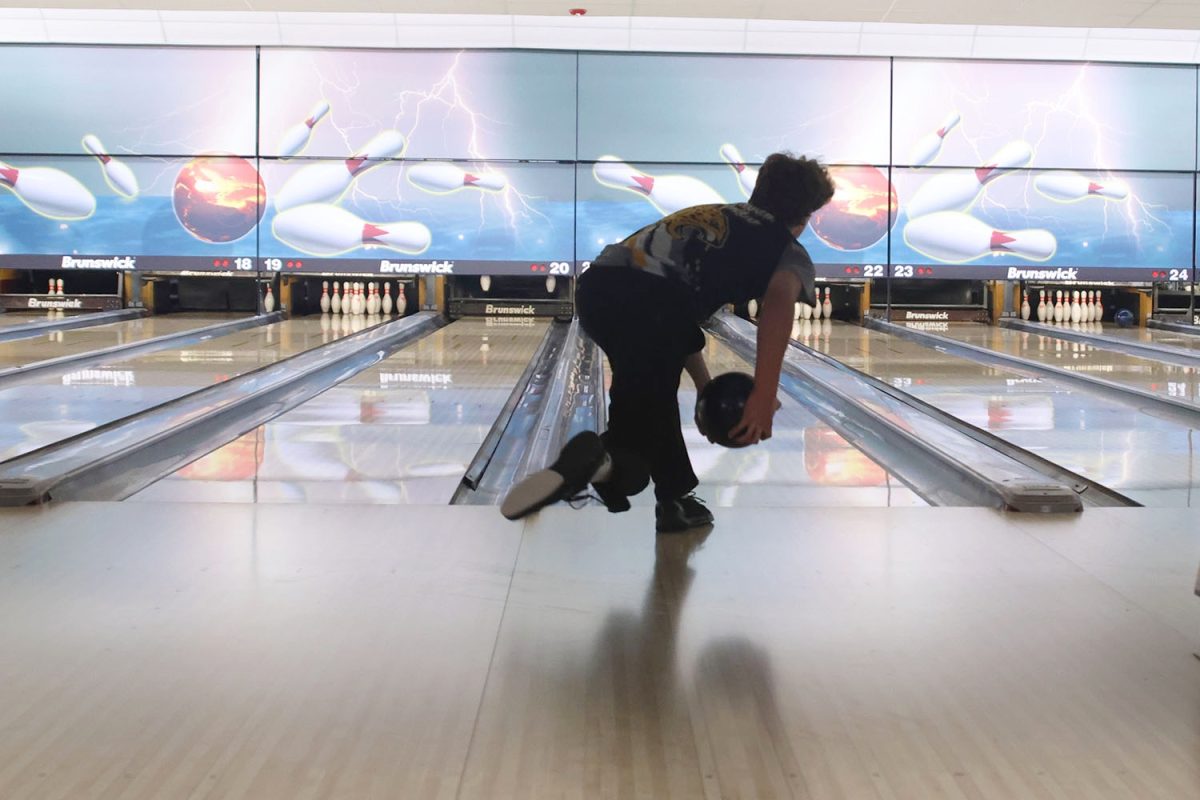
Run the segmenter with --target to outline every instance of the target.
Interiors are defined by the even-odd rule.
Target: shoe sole
[[[530,475],[510,489],[501,506],[501,515],[510,520],[517,520],[535,512],[558,499],[565,485],[565,481],[562,475],[550,469],[546,469]]]

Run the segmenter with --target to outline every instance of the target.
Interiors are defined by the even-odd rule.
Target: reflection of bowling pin
[[[281,138],[278,150],[280,157],[285,159],[299,154],[309,143],[313,127],[330,111],[330,106],[326,101],[322,100],[315,105],[307,119],[288,128]]]
[[[927,165],[933,161],[940,152],[946,135],[957,126],[961,119],[960,115],[956,112],[951,112],[944,120],[939,129],[920,138],[914,145],[910,152],[909,163],[914,166],[919,167]]]
[[[1008,231],[996,230],[989,225],[966,214],[958,212],[939,212],[912,220],[905,227],[903,235],[908,246],[924,255],[944,262],[959,263],[974,260],[988,254],[1001,255],[1012,255],[1032,261],[1045,261],[1053,256],[1057,246],[1055,238],[1049,231],[1038,229]]]
[[[382,312],[387,315],[391,315],[393,308],[393,299],[390,293],[390,283],[386,281],[383,285],[383,295],[381,303]]]
[[[545,280],[545,288],[547,293],[553,294],[556,288],[556,277],[552,275],[548,275]]]
[[[61,219],[83,219],[94,213],[96,202],[94,197],[81,182],[67,173],[57,169],[45,167],[18,168],[0,161],[0,185],[9,188],[30,209],[44,216]]]
[[[705,204],[721,204],[725,202],[717,192],[705,183],[693,177],[680,175],[651,176],[637,170],[613,156],[604,156],[594,165],[593,174],[597,181],[607,186],[633,191],[643,196],[663,213],[668,214],[691,206]]]
[[[319,302],[320,310],[324,313],[331,311],[331,303],[328,293],[329,281],[322,281],[322,293]]]
[[[1124,200],[1128,195],[1128,187],[1123,181],[1111,180],[1100,183],[1073,172],[1056,172],[1042,174],[1035,179],[1034,185],[1038,192],[1051,199],[1062,202],[1074,202],[1090,197],[1100,197],[1113,200]]]
[[[1030,305],[1027,291],[1023,291],[1022,296],[1022,302],[1020,310],[1020,315],[1023,320],[1029,320],[1031,315],[1031,307]]]
[[[286,181],[275,198],[276,209],[281,212],[303,205],[336,200],[346,191],[357,176],[382,162],[377,160],[393,157],[402,152],[405,146],[405,140],[401,134],[393,130],[386,130],[373,137],[357,154],[343,161],[309,165],[299,170]]]
[[[268,284],[266,287],[266,292],[264,302],[264,308],[268,314],[275,310],[275,298],[272,292],[272,287]]]
[[[1011,142],[999,150],[986,165],[973,169],[941,173],[930,178],[921,185],[907,205],[907,212],[911,220],[945,210],[964,210],[972,204],[986,185],[1005,173],[1027,164],[1032,159],[1032,150],[1026,142]]]
[[[139,192],[139,186],[135,175],[129,166],[115,159],[107,153],[99,139],[91,133],[83,138],[82,143],[85,149],[99,160],[107,182],[118,193],[128,198],[136,197]]]
[[[469,187],[491,191],[499,191],[505,188],[506,180],[503,175],[493,172],[485,172],[467,171],[455,164],[446,162],[427,162],[410,165],[407,170],[407,176],[410,183],[424,191],[436,193],[445,193]]]
[[[482,291],[486,293],[490,291],[492,279],[489,275],[482,275],[479,280],[480,287]]]
[[[373,223],[364,221],[345,209],[325,204],[310,204],[292,208],[277,214],[272,222],[272,232],[277,240],[297,250],[319,256],[335,255],[362,247],[383,247],[407,253],[421,253],[429,247],[432,235],[427,227],[417,222],[393,222]]]
[[[734,145],[726,143],[721,146],[720,151],[721,156],[730,164],[737,174],[738,183],[744,194],[748,197],[753,193],[758,175],[758,171],[747,166],[739,152]]]
[[[825,291],[824,300],[822,304],[822,312],[823,318],[827,320],[831,319],[832,314],[831,291],[831,287],[826,287]]]

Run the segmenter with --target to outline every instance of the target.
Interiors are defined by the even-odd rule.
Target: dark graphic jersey
[[[630,266],[681,285],[691,299],[691,313],[696,320],[704,320],[726,303],[739,304],[763,296],[773,273],[780,268],[800,277],[803,289],[799,299],[815,306],[815,270],[807,251],[792,237],[791,232],[768,212],[746,203],[720,205],[701,205],[678,211],[638,231],[619,244],[607,246],[594,262],[594,266]]]

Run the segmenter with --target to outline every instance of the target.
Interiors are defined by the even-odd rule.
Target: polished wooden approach
[[[550,508],[526,524],[506,523],[493,508],[140,504],[87,504],[0,513],[0,797],[9,800],[64,798],[950,798],[1187,798],[1200,796],[1200,601],[1192,592],[1200,553],[1200,514],[1185,511],[1105,510],[1050,521],[972,509],[719,509],[713,531],[655,539],[649,508],[612,516],[599,509]]]

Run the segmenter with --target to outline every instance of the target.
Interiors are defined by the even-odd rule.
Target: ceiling
[[[821,21],[1116,28],[1200,29],[1200,0],[690,0],[684,2],[661,0],[36,0],[39,8],[289,12],[365,12],[405,14],[440,14],[567,15],[570,7],[585,6],[590,16],[694,17]],[[0,0],[0,6],[21,8],[33,5],[29,0]]]

